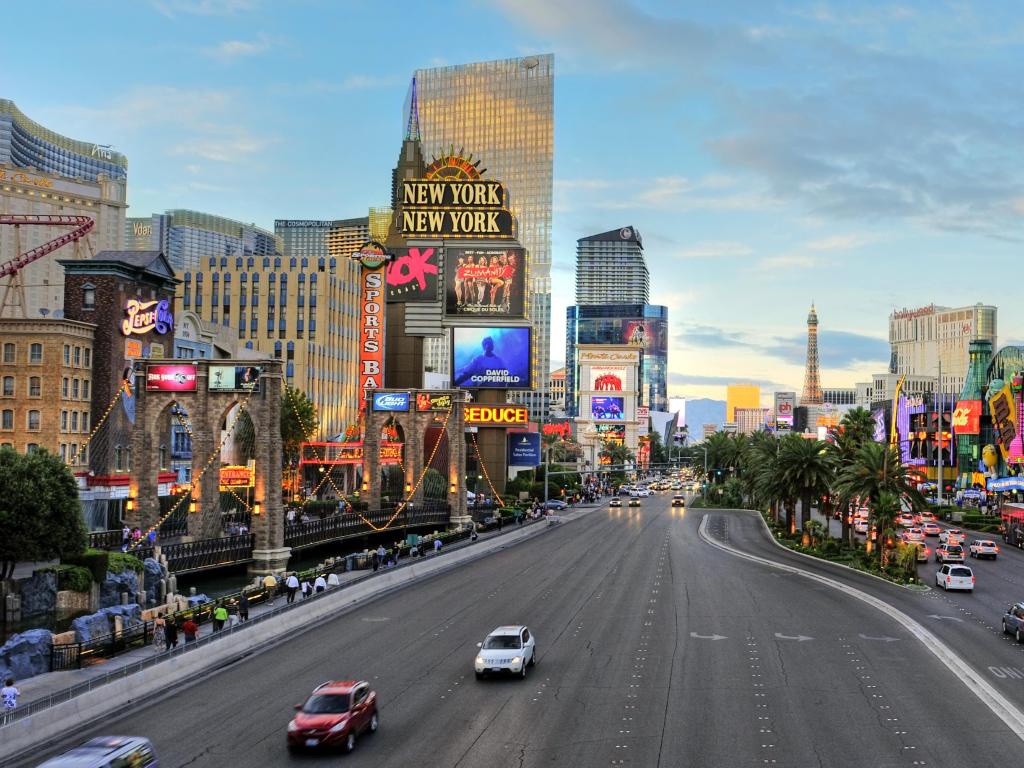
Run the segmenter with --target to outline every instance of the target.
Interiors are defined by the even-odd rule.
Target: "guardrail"
[[[421,525],[442,525],[447,523],[450,517],[450,507],[446,502],[403,510],[396,516],[386,511],[377,511],[361,514],[347,513],[305,522],[285,523],[284,544],[295,550],[361,534],[379,532],[381,527],[387,525],[386,530],[400,530]]]

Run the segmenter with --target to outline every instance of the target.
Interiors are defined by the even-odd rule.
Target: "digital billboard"
[[[375,392],[372,397],[372,410],[377,412],[386,411],[405,412],[409,411],[410,400],[410,396],[408,392]]]
[[[625,426],[614,424],[603,423],[594,425],[598,437],[603,441],[617,443],[623,443],[625,439]]]
[[[150,365],[146,367],[146,391],[172,391],[181,392],[185,391],[194,392],[197,388],[197,381],[196,366],[190,365]]]
[[[454,327],[452,331],[452,381],[454,386],[466,388],[526,389],[531,388],[531,329],[527,327]]]
[[[259,392],[259,384],[260,368],[256,366],[230,366],[210,365],[209,372],[208,388],[212,391],[244,391]]]
[[[962,400],[957,402],[952,418],[954,432],[959,435],[977,435],[980,431],[980,421],[982,410],[982,402],[978,400]]]
[[[472,316],[522,318],[525,312],[525,250],[521,248],[447,248],[445,262],[446,314],[450,316]]]
[[[591,396],[591,415],[594,420],[613,420],[615,421],[624,420],[625,416],[624,411],[624,397],[598,396]]]
[[[432,247],[414,247],[396,249],[392,260],[386,270],[386,301],[391,303],[422,301],[436,301],[438,297],[439,249]]]
[[[794,411],[796,398],[795,392],[776,392],[774,395],[774,404],[776,427],[779,430],[791,430],[793,426]]]
[[[650,346],[660,349],[666,346],[666,325],[664,321],[635,319],[623,321],[623,328],[622,343],[646,348]]]
[[[627,370],[626,366],[591,366],[590,371],[590,389],[594,391],[623,391],[625,382],[627,378]]]

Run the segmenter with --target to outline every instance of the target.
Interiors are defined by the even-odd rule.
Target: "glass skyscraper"
[[[577,240],[576,290],[576,303],[580,305],[613,304],[646,304],[649,300],[649,275],[644,256],[642,238],[635,228],[628,226],[583,238]]]
[[[534,331],[533,392],[521,394],[520,400],[530,406],[531,418],[540,419],[547,413],[547,384],[550,362],[551,229],[554,133],[553,128],[554,60],[551,54],[417,70],[415,80],[419,135],[426,160],[453,147],[479,160],[487,178],[503,181],[509,191],[509,208],[518,220],[519,240],[529,253],[529,315]],[[409,125],[408,104],[405,125]]]

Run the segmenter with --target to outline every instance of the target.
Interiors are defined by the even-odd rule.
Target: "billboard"
[[[197,388],[197,374],[195,365],[147,365],[146,370],[146,391],[155,391],[194,392]]]
[[[361,259],[360,282],[360,339],[358,357],[360,387],[364,390],[364,396],[360,402],[360,413],[365,412],[365,391],[379,388],[383,385],[385,305],[385,264],[387,259],[384,248],[373,242],[365,244],[357,254]]]
[[[959,435],[976,435],[980,433],[980,421],[982,410],[982,404],[980,400],[961,400],[956,403],[956,407],[953,413],[952,425],[955,433]]]
[[[664,348],[666,344],[666,325],[665,321],[635,319],[623,321],[623,333],[621,343],[643,348],[652,347],[659,349]]]
[[[446,411],[451,409],[453,404],[453,398],[451,393],[442,393],[420,392],[416,394],[416,410],[421,412],[430,411]]]
[[[594,391],[623,391],[624,383],[627,379],[627,366],[592,366],[590,369],[590,389]]]
[[[1018,435],[1017,411],[1009,382],[1002,385],[989,400],[989,407],[997,444],[1000,448],[1004,461],[1009,461],[1011,445]],[[996,387],[1000,382],[997,380],[990,383],[990,391]]]
[[[392,303],[422,301],[436,301],[438,292],[439,256],[439,249],[432,247],[404,248],[395,250],[394,257],[386,269],[387,302]]]
[[[450,248],[446,249],[445,267],[446,314],[450,316],[472,316],[522,318],[525,313],[525,250],[521,248]]]
[[[625,441],[625,426],[614,424],[598,424],[594,425],[595,431],[600,440],[620,444]]]
[[[594,420],[624,420],[625,416],[624,411],[624,397],[596,396],[591,396],[591,415]]]
[[[410,396],[408,392],[375,392],[372,397],[372,410],[379,412],[408,412],[410,403]]]
[[[236,391],[259,392],[259,378],[261,370],[258,366],[230,366],[210,365],[209,372],[208,388],[212,391]]]
[[[464,408],[464,421],[466,425],[479,426],[498,426],[502,427],[515,426],[522,427],[528,424],[529,418],[527,407],[518,405],[474,405],[466,404]]]
[[[776,425],[777,430],[791,430],[793,427],[793,421],[796,397],[796,392],[776,392],[774,395],[774,406]]]
[[[531,388],[531,329],[527,327],[454,327],[452,331],[452,358],[453,373],[452,382],[455,387],[473,388],[526,389]]]
[[[568,440],[572,434],[572,426],[570,422],[566,421],[561,421],[557,422],[550,422],[542,425],[541,430],[544,435],[554,435],[563,440]]]
[[[540,434],[536,432],[508,432],[507,437],[507,453],[509,466],[524,467],[537,467],[541,462],[541,443]]]

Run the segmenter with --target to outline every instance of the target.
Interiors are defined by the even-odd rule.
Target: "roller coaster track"
[[[0,225],[28,225],[69,226],[74,228],[58,237],[29,250],[0,265],[0,278],[11,276],[29,264],[58,249],[67,244],[78,241],[94,228],[95,221],[89,216],[37,215],[0,215]]]

